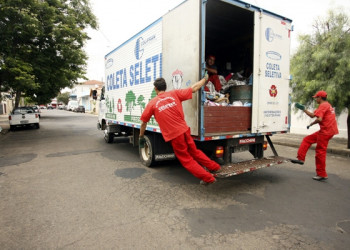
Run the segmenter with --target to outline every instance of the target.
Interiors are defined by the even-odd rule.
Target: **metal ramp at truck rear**
[[[246,161],[235,163],[226,164],[222,166],[220,171],[215,174],[215,177],[220,178],[225,178],[245,173],[272,166],[288,162],[290,161],[290,159],[278,156],[270,156],[272,157],[267,157],[265,158]]]

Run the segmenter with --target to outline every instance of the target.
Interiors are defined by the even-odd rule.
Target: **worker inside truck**
[[[205,68],[209,75],[209,79],[208,83],[205,87],[206,97],[207,101],[206,104],[210,106],[230,106],[232,105],[237,106],[241,106],[248,105],[248,102],[236,101],[230,96],[231,92],[235,92],[237,88],[233,89],[232,87],[240,85],[252,85],[252,74],[250,66],[241,66],[240,68],[245,70],[241,70],[235,73],[229,71],[231,68],[231,63],[226,63],[226,69],[219,71],[215,64],[216,59],[214,55],[210,54],[206,60],[206,66]],[[232,95],[235,96],[235,94]]]
[[[215,56],[213,55],[209,55],[206,60],[206,66],[205,68],[209,75],[209,83],[210,81],[213,85],[216,91],[218,92],[221,90],[222,86],[218,75],[218,71],[216,66],[215,63]],[[210,91],[209,87],[207,85],[205,88],[206,91]]]
[[[214,63],[216,67],[218,79],[220,80],[221,88],[215,86],[216,96],[210,95],[211,99],[209,99],[212,103],[208,102],[209,106],[217,106],[217,100],[229,94],[231,98],[227,104],[220,103],[226,106],[231,106],[235,100],[235,106],[244,106],[249,101],[244,101],[232,96],[234,90],[240,90],[239,86],[244,86],[243,89],[247,89],[253,84],[251,76],[253,72],[254,36],[254,12],[244,8],[229,4],[224,1],[207,1],[205,21],[205,63],[209,64],[209,55],[214,55]]]

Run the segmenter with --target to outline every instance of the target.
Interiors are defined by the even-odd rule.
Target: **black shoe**
[[[220,173],[221,172],[221,168],[218,170],[210,170],[209,172],[214,175]]]
[[[322,180],[326,180],[329,178],[327,177],[322,177],[317,175],[317,176],[312,177],[313,180],[322,181]]]
[[[213,184],[217,181],[216,180],[215,178],[213,182],[206,182],[202,180],[200,181],[200,185],[205,185],[206,186],[212,184]]]
[[[304,161],[303,161],[296,159],[292,159],[291,162],[295,164],[297,164],[304,165]]]

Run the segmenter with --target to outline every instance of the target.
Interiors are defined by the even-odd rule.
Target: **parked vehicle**
[[[198,147],[204,151],[207,155],[226,166],[233,166],[234,152],[249,151],[255,160],[247,167],[232,167],[227,176],[254,170],[261,167],[283,162],[274,149],[270,136],[276,133],[289,133],[289,72],[291,20],[247,3],[237,0],[224,1],[214,0],[201,1],[195,0],[187,0],[113,50],[105,56],[105,71],[106,81],[99,109],[98,128],[103,130],[106,142],[111,143],[116,136],[129,136],[129,142],[138,147],[140,117],[146,105],[155,95],[153,83],[156,78],[163,77],[167,83],[167,90],[186,88],[203,77],[205,70],[205,58],[213,52],[217,58],[216,65],[225,77],[229,72],[251,71],[249,81],[238,81],[234,80],[227,93],[217,93],[213,96],[203,89],[194,94],[192,99],[183,103],[185,119],[191,129],[191,133]],[[158,125],[154,118],[148,124],[145,136],[146,144],[144,148],[139,148],[141,162],[147,166],[152,166],[155,162],[175,158],[170,144],[164,142]],[[273,150],[274,157],[263,159],[263,154],[267,144],[265,137]],[[229,103],[215,102],[225,94],[229,94]]]
[[[85,113],[85,107],[82,105],[77,106],[79,107],[74,108],[73,112],[78,112]]]
[[[39,118],[41,118],[41,113],[40,115],[41,111],[39,107],[40,106],[35,105],[33,106],[29,106],[34,109],[34,110],[37,114],[38,112]]]
[[[72,111],[79,106],[78,101],[69,101],[67,105],[67,109],[68,111]]]
[[[10,130],[14,131],[16,127],[21,126],[33,126],[38,129],[40,128],[39,121],[39,113],[35,112],[33,108],[29,107],[18,107],[13,110],[9,116],[9,118]]]

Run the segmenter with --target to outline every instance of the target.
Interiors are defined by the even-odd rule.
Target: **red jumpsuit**
[[[158,123],[163,137],[166,142],[170,141],[172,145],[175,155],[183,166],[196,177],[206,182],[210,183],[214,181],[215,179],[212,174],[205,170],[201,165],[212,171],[220,170],[220,165],[214,161],[210,160],[202,151],[198,150],[190,134],[190,129],[186,123],[184,116],[182,105],[182,101],[184,101],[192,98],[192,91],[191,87],[186,89],[174,90],[168,92],[164,92],[159,94],[149,102],[141,116],[140,120],[147,123],[153,114]]]
[[[219,92],[222,88],[222,86],[218,75],[216,74],[208,73],[209,77],[208,82],[212,82],[214,86],[216,91]],[[214,65],[210,66],[208,65],[207,67],[217,70],[217,67]],[[204,89],[205,91],[209,91],[209,89],[206,85]]]
[[[299,148],[297,158],[302,161],[304,161],[308,150],[312,144],[317,143],[316,148],[315,163],[316,161],[316,174],[321,177],[328,177],[326,171],[326,156],[328,143],[331,138],[338,133],[337,122],[336,122],[334,109],[332,107],[328,102],[324,102],[319,105],[318,109],[315,110],[314,115],[323,119],[319,124],[320,126],[320,130],[304,138]]]

